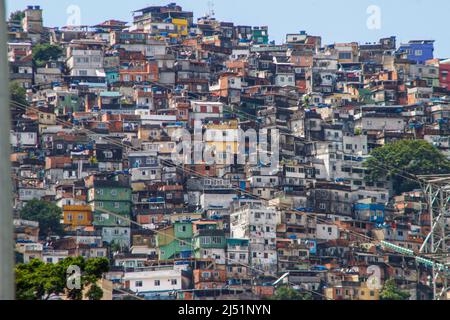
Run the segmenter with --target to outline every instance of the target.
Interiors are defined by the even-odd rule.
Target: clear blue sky
[[[362,43],[376,41],[382,37],[396,35],[399,42],[404,42],[415,39],[431,39],[436,40],[436,57],[443,58],[450,57],[450,41],[445,23],[450,12],[450,1],[446,0],[213,0],[216,19],[247,25],[268,25],[271,39],[278,43],[282,42],[286,33],[293,33],[304,30],[313,35],[321,35],[324,43],[355,41]],[[194,11],[195,18],[204,15],[208,10],[208,0],[180,0],[176,1],[146,0],[108,0],[6,0],[9,11],[23,9],[28,5],[40,5],[44,10],[44,22],[46,26],[62,26],[66,24],[68,18],[67,9],[70,5],[78,5],[81,11],[81,23],[88,25],[95,24],[108,19],[116,19],[128,21],[132,20],[131,11],[150,5],[162,5],[172,2],[176,2],[187,10]],[[381,8],[381,30],[372,30],[367,27],[366,23],[369,16],[366,9],[373,4]]]

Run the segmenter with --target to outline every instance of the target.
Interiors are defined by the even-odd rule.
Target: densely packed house
[[[322,43],[321,37],[302,32],[287,35],[283,45],[270,42],[267,26],[243,26],[206,16],[194,21],[194,14],[173,3],[166,6],[153,6],[134,11],[132,23],[110,20],[93,26],[54,28],[44,27],[41,7],[30,6],[24,10],[22,20],[9,20],[8,56],[11,80],[25,90],[25,101],[11,101],[12,123],[11,138],[16,238],[16,249],[20,263],[36,258],[52,264],[68,256],[109,257],[112,267],[103,279],[112,284],[114,300],[134,295],[148,299],[256,299],[273,296],[278,279],[319,299],[379,300],[381,288],[369,282],[376,266],[380,280],[393,279],[415,299],[429,299],[432,293],[429,280],[430,269],[395,251],[379,245],[382,240],[414,251],[419,249],[431,226],[425,195],[420,189],[396,195],[391,179],[368,180],[365,163],[373,150],[398,140],[425,139],[449,157],[450,61],[433,58],[433,40],[416,40],[400,45],[393,36],[374,43]],[[38,223],[21,219],[20,210],[36,199],[53,203],[61,209],[62,233],[40,238]],[[37,62],[33,52],[46,46],[59,48],[58,54]]]

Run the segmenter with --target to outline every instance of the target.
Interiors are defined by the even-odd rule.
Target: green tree
[[[385,283],[381,292],[380,291],[380,296],[381,300],[407,300],[410,298],[410,294],[407,292],[401,291],[397,286],[394,279],[390,279],[385,282]]]
[[[13,102],[24,105],[28,105],[28,103],[26,99],[26,91],[18,82],[14,81],[11,81],[9,87],[10,94],[10,98],[11,102]]]
[[[33,260],[27,264],[18,264],[15,271],[16,277],[16,295],[18,300],[47,300],[53,295],[66,294],[68,299],[75,300],[82,300],[84,289],[89,288],[86,293],[86,298],[93,300],[100,300],[103,296],[103,291],[96,283],[103,276],[101,275],[109,270],[109,261],[105,258],[95,258],[86,260],[82,257],[69,257],[55,264],[47,264],[39,260]],[[71,266],[78,266],[81,272],[80,283],[80,287],[71,289],[67,288],[68,268]]]
[[[54,294],[60,294],[64,292],[65,283],[65,279],[60,273],[54,264],[46,264],[39,260],[33,260],[27,264],[20,264],[16,266],[15,278],[16,280],[16,297],[20,300],[47,300]]]
[[[19,10],[12,12],[10,15],[9,21],[16,21],[21,22],[25,16],[25,13],[22,11]]]
[[[412,175],[443,174],[450,174],[450,163],[440,151],[424,140],[400,140],[376,149],[371,152],[371,157],[367,160],[365,164],[368,170],[367,180],[373,182],[379,179],[389,177],[393,183],[394,191],[398,194],[414,190],[420,186]]]
[[[96,259],[90,259],[86,261],[85,267],[84,269],[87,275],[96,279],[97,279],[101,278],[102,274],[108,272],[109,268],[109,263],[108,259],[104,258],[98,258]]]
[[[25,206],[20,212],[21,218],[27,220],[35,221],[39,222],[40,234],[41,237],[46,237],[50,235],[59,235],[63,233],[63,228],[61,224],[62,212],[61,208],[58,207],[52,203],[40,200],[35,199],[28,202]]]
[[[94,284],[92,284],[89,289],[86,295],[89,300],[101,300],[103,297],[103,291],[98,285]]]
[[[301,104],[304,109],[308,109],[310,106],[310,101],[311,99],[309,95],[304,95],[302,99],[302,103]]]
[[[114,252],[121,252],[122,248],[119,242],[113,241],[110,246],[111,251]]]
[[[61,56],[63,52],[61,48],[61,47],[55,45],[47,44],[39,44],[34,47],[32,51],[33,62],[36,67],[43,67],[49,61],[58,59]]]
[[[311,293],[305,292],[307,293],[302,293],[288,286],[280,286],[275,292],[273,299],[276,300],[313,300],[313,295],[312,297]]]

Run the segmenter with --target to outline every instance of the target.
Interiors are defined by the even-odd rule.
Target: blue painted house
[[[372,203],[368,204],[364,203],[357,203],[354,208],[355,210],[355,216],[359,219],[363,220],[364,221],[369,221],[377,224],[381,224],[384,223],[385,219],[385,206],[384,204]]]
[[[413,61],[419,64],[424,64],[426,61],[434,58],[434,40],[413,40],[405,44],[401,44],[398,53],[405,53],[408,60]]]

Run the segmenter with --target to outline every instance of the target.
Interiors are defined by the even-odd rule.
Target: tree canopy
[[[10,96],[10,100],[13,102],[23,105],[27,105],[28,103],[26,97],[26,90],[17,82],[16,81],[12,81],[9,86]]]
[[[9,21],[17,21],[21,22],[25,16],[25,13],[22,11],[18,10],[10,13]]]
[[[381,292],[380,291],[380,296],[381,300],[407,300],[410,298],[410,294],[407,292],[401,291],[397,286],[394,279],[390,279],[385,282],[385,283]]]
[[[74,300],[79,300],[83,299],[83,293],[86,288],[85,298],[92,300],[100,300],[103,296],[103,290],[96,284],[103,274],[109,270],[109,261],[105,258],[94,258],[85,260],[83,257],[69,257],[55,264],[45,263],[36,259],[27,264],[21,264],[17,265],[15,270],[16,278],[16,296],[18,300],[48,300],[54,295],[66,294],[69,299]],[[73,288],[67,287],[68,271],[70,266],[77,266],[80,270],[80,286]]]
[[[50,235],[59,235],[63,232],[63,228],[61,224],[62,212],[61,208],[57,207],[55,204],[40,200],[35,199],[28,202],[25,206],[20,212],[21,218],[27,220],[35,221],[39,222],[40,234],[41,237],[46,237]]]
[[[59,58],[63,52],[61,48],[59,46],[48,44],[39,44],[34,47],[32,53],[34,65],[37,67],[41,67],[45,66],[46,63],[52,60],[55,60]]]
[[[370,181],[376,181],[379,179],[389,177],[393,183],[394,191],[398,194],[405,192],[411,191],[419,187],[419,183],[415,181],[413,175],[442,174],[446,174],[450,173],[450,163],[439,150],[424,140],[400,140],[376,149],[371,152],[371,157],[367,160],[365,164],[368,169],[368,174],[367,179]]]
[[[273,299],[276,300],[313,300],[313,297],[311,293],[305,292],[307,293],[302,293],[288,286],[280,286],[275,292]]]

